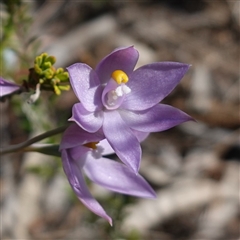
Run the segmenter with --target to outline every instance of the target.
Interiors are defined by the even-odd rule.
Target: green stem
[[[60,127],[49,131],[32,138],[26,141],[15,145],[11,145],[6,147],[1,147],[0,150],[0,154],[3,155],[9,153],[18,151],[31,145],[46,138],[51,137],[51,136],[59,134],[65,131],[68,126],[69,125],[65,125],[65,126]]]

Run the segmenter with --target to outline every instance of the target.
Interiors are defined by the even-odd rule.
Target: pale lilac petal
[[[122,111],[121,112],[121,116],[122,118],[128,126],[136,130],[144,132],[157,132],[166,130],[184,122],[191,120],[193,120],[190,116],[178,109],[168,105],[162,104],[157,104],[157,105],[147,110],[135,112],[127,111],[128,110]]]
[[[103,130],[104,133],[106,138],[120,159],[128,166],[133,169],[134,172],[137,173],[139,169],[141,157],[141,149],[139,141],[122,119],[117,111],[109,111],[104,113],[104,117]]]
[[[4,79],[1,76],[0,79],[0,97],[2,97],[10,94],[19,90],[20,90],[20,86]]]
[[[180,63],[172,62],[162,62],[158,63],[154,63],[141,67],[132,73],[129,78],[127,85],[131,90],[131,93],[126,95],[124,100],[121,106],[121,108],[132,110],[145,110],[157,104],[171,92],[176,86],[180,81],[189,68],[189,65]]]
[[[139,142],[141,142],[145,140],[149,135],[151,133],[147,132],[144,132],[138,131],[134,129],[131,129],[133,133],[137,138]]]
[[[97,66],[96,68],[96,72],[99,77],[101,83],[105,83],[110,80],[112,73],[116,70],[121,70],[125,72],[128,75],[133,71],[136,64],[138,60],[139,54],[137,50],[132,46],[130,47],[116,49],[104,58],[101,61]]]
[[[102,207],[92,196],[88,189],[80,169],[79,169],[74,160],[72,160],[70,156],[67,151],[68,150],[63,150],[62,152],[62,156],[63,168],[65,173],[72,188],[80,201],[88,208],[93,212],[99,216],[105,219],[112,225],[112,220],[106,213]]]
[[[102,149],[102,154],[103,156],[113,154],[115,153],[113,149],[109,143],[105,138],[104,140],[100,141],[98,145],[96,145]]]
[[[73,123],[66,129],[63,135],[62,140],[60,146],[60,150],[74,147],[79,145],[83,145],[90,142],[97,142],[105,138],[104,137],[103,132],[99,131],[93,134],[85,131],[81,128],[75,123]]]
[[[87,159],[83,169],[88,177],[94,182],[109,190],[139,197],[148,198],[155,198],[156,196],[155,192],[141,175],[135,173],[129,169],[126,165],[119,163],[115,161],[104,158],[96,159],[90,157],[90,155]]]
[[[83,107],[82,103],[75,103],[72,109],[72,117],[68,120],[73,121],[76,123],[85,130],[92,133],[98,131],[101,127],[103,122],[102,111],[89,112]]]
[[[98,85],[100,84],[98,77],[95,72],[92,68],[85,64],[80,63],[76,63],[68,67],[67,69],[69,73],[70,81],[72,87],[76,95],[85,108],[89,111],[93,111],[97,108],[99,108],[102,106],[101,99],[102,87]]]
[[[69,149],[67,149],[68,153],[72,160],[75,160],[75,162],[78,166],[81,170],[86,161],[86,157],[89,152],[91,152],[91,149],[87,147],[80,145]]]

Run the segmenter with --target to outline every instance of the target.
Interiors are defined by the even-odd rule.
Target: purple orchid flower
[[[93,212],[108,221],[112,226],[112,219],[107,214],[102,207],[93,197],[89,191],[85,182],[84,177],[82,172],[84,172],[90,180],[112,191],[144,198],[155,198],[156,196],[154,191],[146,181],[141,176],[136,174],[125,165],[116,161],[102,157],[102,155],[107,155],[113,153],[113,150],[104,137],[103,132],[99,131],[95,133],[90,133],[83,130],[76,124],[72,124],[64,133],[60,147],[62,158],[63,168],[71,186],[78,198],[83,204]]]
[[[95,132],[102,129],[106,138],[120,159],[135,172],[139,170],[141,155],[141,148],[139,142],[139,136],[152,132],[157,132],[165,130],[184,122],[192,119],[189,115],[171,106],[158,103],[163,99],[175,88],[189,68],[188,64],[173,62],[158,62],[142,66],[133,72],[139,56],[138,52],[134,47],[118,48],[104,58],[97,66],[95,70],[83,63],[76,63],[67,68],[70,76],[70,81],[73,89],[80,102],[75,104],[73,107],[71,120],[76,122],[79,126],[89,132]]]
[[[20,90],[21,87],[20,86],[16,84],[6,80],[1,77],[0,78],[0,98],[11,94],[19,90]]]

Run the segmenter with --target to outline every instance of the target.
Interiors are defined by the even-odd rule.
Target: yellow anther
[[[83,145],[83,146],[94,149],[97,149],[97,146],[96,145],[100,142],[90,142]]]
[[[124,83],[127,83],[128,81],[128,77],[126,73],[121,70],[115,70],[112,74],[111,78],[112,77],[118,84]]]

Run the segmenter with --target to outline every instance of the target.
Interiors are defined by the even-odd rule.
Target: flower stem
[[[35,143],[44,139],[61,133],[65,131],[65,130],[68,126],[69,125],[65,125],[49,131],[32,138],[24,142],[18,144],[12,145],[5,147],[1,147],[0,150],[0,154],[2,155],[13,152],[20,151],[20,150],[29,146]]]

